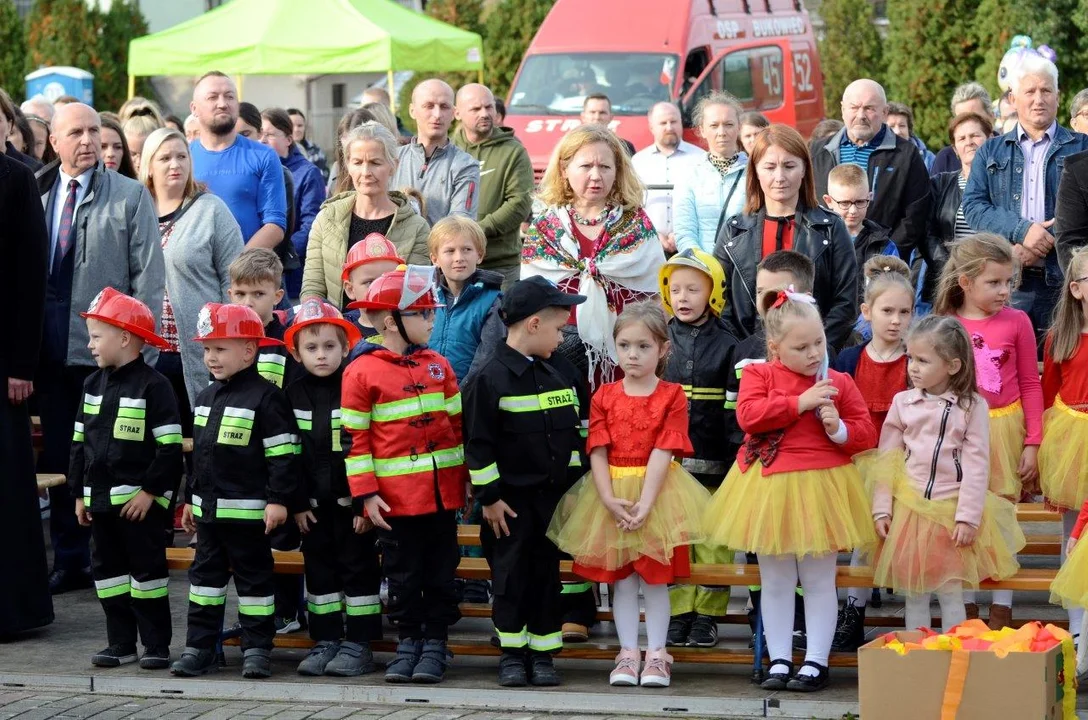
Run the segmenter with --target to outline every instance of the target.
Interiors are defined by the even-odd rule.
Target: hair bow
[[[817,304],[815,298],[809,294],[796,292],[794,287],[791,283],[786,289],[779,291],[775,301],[772,307],[777,308],[783,305],[787,300],[792,301],[803,302],[814,305]]]

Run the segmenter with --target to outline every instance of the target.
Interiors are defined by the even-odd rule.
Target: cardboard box
[[[991,652],[971,652],[963,695],[956,720],[1062,720],[1064,690],[1062,685],[1063,657],[1060,646],[1043,653],[1010,653],[1004,659]],[[859,648],[858,654],[860,709],[861,720],[939,720],[951,658],[951,652],[917,650],[901,655],[884,647],[885,641],[883,636]],[[923,634],[917,631],[894,633],[902,642],[919,642]]]

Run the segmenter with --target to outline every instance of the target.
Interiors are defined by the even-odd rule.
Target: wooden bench
[[[38,473],[36,477],[37,481],[37,487],[39,491],[45,490],[49,488],[64,485],[66,481],[66,476],[62,474],[46,473]]]
[[[1055,511],[1046,509],[1044,503],[1019,503],[1017,506],[1017,518],[1019,522],[1061,522],[1062,518],[1061,514]]]
[[[760,584],[758,565],[725,565],[693,564],[691,577],[677,582],[713,585],[745,586]],[[670,648],[670,654],[679,662],[714,664],[750,665],[755,661],[752,651],[724,648]],[[1013,578],[1001,582],[988,581],[982,584],[983,589],[1048,590],[1056,570],[1023,569]],[[612,660],[619,649],[616,644],[591,642],[565,645],[560,657],[589,660]],[[836,583],[841,587],[874,587],[871,568],[838,567]],[[489,642],[455,640],[448,645],[454,654],[469,656],[496,656],[501,651]],[[456,576],[466,579],[489,579],[490,573],[486,561],[480,558],[461,558]],[[299,574],[304,570],[301,552],[277,552],[275,556],[276,573]],[[194,552],[191,548],[168,548],[168,564],[171,569],[186,569],[192,563]],[[309,649],[314,643],[305,635],[276,635],[275,647],[289,649]],[[461,604],[462,616],[484,618],[491,617],[489,604]],[[870,627],[903,627],[903,617],[866,617],[866,625]],[[855,667],[858,656],[854,653],[831,653],[830,664],[836,667]],[[383,640],[371,644],[373,649],[380,652],[395,652],[396,642]],[[572,572],[570,560],[560,564],[563,580],[579,580]],[[723,619],[728,623],[744,624],[748,621],[745,614],[732,614]],[[611,612],[598,612],[598,620],[612,620]],[[223,644],[238,645],[238,638],[229,638]],[[799,663],[803,658],[803,652],[794,656]]]

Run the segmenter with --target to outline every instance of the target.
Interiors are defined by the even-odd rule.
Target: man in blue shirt
[[[283,173],[279,159],[274,150],[260,143],[238,135],[235,128],[239,110],[239,102],[235,85],[229,77],[219,71],[211,71],[202,76],[196,85],[190,109],[200,122],[200,135],[190,144],[194,177],[227,204],[239,225],[247,246],[275,249],[285,237],[287,210]]]

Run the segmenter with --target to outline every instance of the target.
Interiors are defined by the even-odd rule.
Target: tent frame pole
[[[244,77],[241,73],[237,77],[237,90],[238,100],[241,101],[243,100],[244,86]]]
[[[135,76],[131,75],[127,75],[127,97],[130,101],[134,97],[135,93]]]
[[[390,99],[390,109],[395,114],[397,110],[396,106],[397,100],[395,90],[393,69],[390,67],[387,71],[387,82]]]

